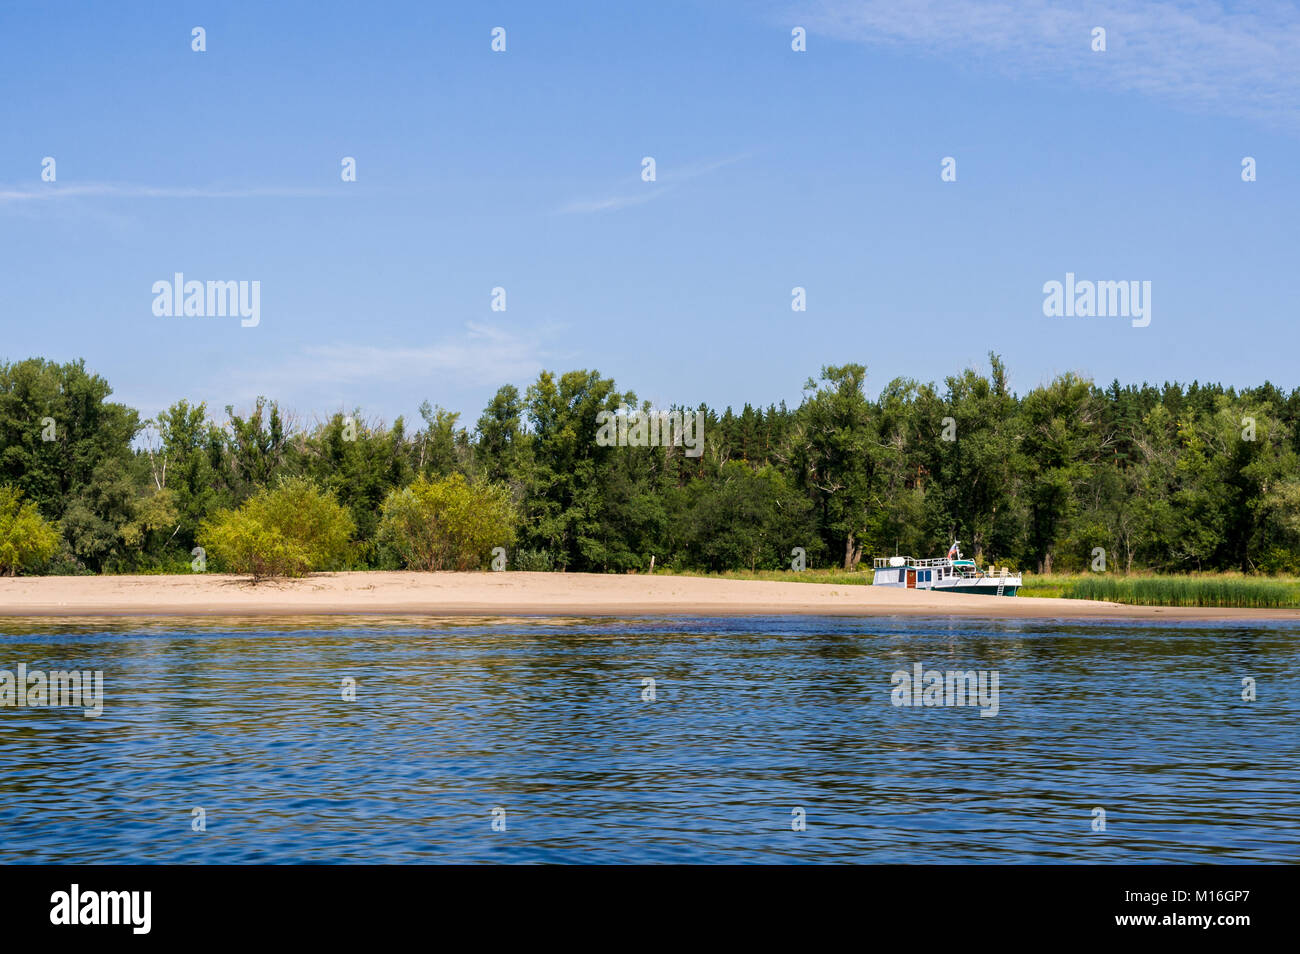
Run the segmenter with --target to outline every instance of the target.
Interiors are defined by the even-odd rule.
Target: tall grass
[[[1067,589],[1084,578],[1083,574],[1041,574],[1023,573],[1023,584],[1017,594],[1022,597],[1038,597],[1059,598],[1064,596]]]
[[[1300,608],[1300,584],[1294,581],[1250,578],[1239,576],[1152,576],[1118,577],[1096,576],[1079,578],[1064,585],[1061,595],[1067,598],[1101,600],[1133,605],[1187,607],[1259,608]]]

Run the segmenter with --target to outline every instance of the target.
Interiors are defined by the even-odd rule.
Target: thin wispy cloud
[[[489,382],[492,389],[508,381],[531,381],[549,362],[566,360],[570,355],[554,353],[548,345],[562,338],[564,328],[556,326],[519,330],[467,321],[460,331],[428,344],[405,346],[344,342],[305,345],[274,358],[220,371],[200,393],[214,409],[229,403],[249,406],[259,394],[274,398],[284,406],[317,412],[332,407],[351,407],[357,403],[375,403],[375,396],[396,382],[427,382],[430,396],[477,393]],[[154,402],[142,401],[149,408]]]
[[[284,198],[300,198],[339,194],[339,190],[314,189],[291,187],[245,187],[229,188],[207,187],[165,187],[142,185],[103,183],[86,183],[70,185],[60,185],[56,183],[43,183],[39,185],[12,187],[0,187],[0,203],[53,201],[78,198],[203,199]]]
[[[911,48],[938,56],[955,56],[1011,74],[1061,75],[1085,85],[1135,92],[1226,115],[1244,116],[1294,128],[1300,125],[1300,7],[1279,3],[1228,4],[1217,0],[1156,0],[1148,2],[1081,5],[1071,0],[916,0],[903,4],[881,0],[814,0],[796,5],[784,19],[804,25],[811,34],[875,45]],[[1107,52],[1094,54],[1090,46],[1092,29],[1106,28]]]
[[[372,345],[333,344],[306,346],[298,359],[291,360],[288,372],[300,371],[305,380],[312,381],[325,377],[337,381],[353,381],[395,379],[438,372],[476,381],[500,377],[505,380],[534,373],[542,368],[541,340],[538,335],[519,333],[469,321],[460,336],[424,347],[387,347]]]
[[[558,214],[588,214],[614,211],[646,203],[670,193],[681,183],[707,175],[724,167],[749,158],[749,153],[674,167],[670,165],[657,165],[655,182],[639,182],[640,188],[591,198],[575,199],[556,210]]]
[[[560,214],[586,214],[613,211],[646,203],[663,195],[665,190],[647,188],[644,192],[637,194],[624,194],[592,199],[576,200],[565,205],[557,210]]]
[[[210,416],[222,421],[226,404],[248,411],[258,396],[266,396],[286,408],[309,416],[337,408],[400,406],[400,393],[413,382],[423,382],[429,391],[420,397],[443,400],[473,394],[478,407],[487,400],[481,392],[509,381],[528,382],[549,364],[569,362],[573,354],[567,347],[554,350],[553,345],[564,338],[565,327],[551,324],[536,329],[516,330],[468,321],[460,330],[428,344],[399,346],[342,341],[305,345],[268,355],[262,360],[242,358],[234,365],[212,364],[204,380],[185,383],[179,391],[172,382],[160,388],[117,393],[114,397],[152,418],[180,397],[206,402]]]

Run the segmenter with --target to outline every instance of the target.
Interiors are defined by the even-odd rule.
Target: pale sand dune
[[[1268,610],[1135,607],[1096,601],[975,596],[867,586],[751,581],[664,575],[628,575],[497,572],[462,573],[352,572],[320,574],[299,580],[254,585],[244,578],[221,575],[0,578],[0,616],[130,616],[399,614],[499,616],[804,615],[888,616],[893,615],[1011,618],[1300,619],[1300,610]]]

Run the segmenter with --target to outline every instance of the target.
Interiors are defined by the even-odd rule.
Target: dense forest
[[[404,565],[378,532],[381,508],[390,494],[418,480],[454,475],[510,501],[515,522],[508,568],[619,572],[658,567],[716,570],[788,568],[793,547],[804,547],[809,566],[853,566],[885,554],[941,555],[955,536],[976,559],[1038,572],[1086,569],[1103,547],[1111,570],[1297,572],[1300,562],[1300,388],[1288,394],[1267,383],[1242,391],[1210,384],[1098,385],[1069,373],[1019,396],[1010,391],[1003,361],[991,354],[988,373],[968,370],[937,385],[896,378],[871,398],[863,365],[831,366],[807,382],[799,407],[690,408],[704,412],[703,454],[688,455],[681,446],[605,446],[596,440],[598,412],[644,405],[595,371],[544,372],[525,390],[503,385],[474,423],[425,402],[416,422],[370,420],[359,410],[306,424],[266,398],[245,409],[178,402],[152,420],[113,400],[109,383],[79,362],[62,365],[38,359],[0,364],[0,484],[11,501],[26,501],[59,537],[44,572],[187,572],[203,521],[286,479],[304,478],[331,494],[351,516],[350,567],[389,568]]]

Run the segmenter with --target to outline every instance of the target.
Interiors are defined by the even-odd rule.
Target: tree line
[[[465,522],[478,513],[469,540],[509,539],[509,569],[623,572],[659,567],[712,570],[789,568],[793,547],[804,547],[808,565],[854,568],[872,555],[940,556],[954,537],[979,560],[1039,572],[1087,570],[1103,550],[1111,571],[1236,570],[1271,573],[1300,571],[1300,388],[1287,393],[1268,383],[1239,391],[1216,384],[1108,385],[1067,373],[1017,396],[1000,357],[990,354],[988,371],[969,369],[938,384],[896,378],[871,398],[863,364],[829,366],[807,381],[798,407],[675,408],[703,415],[703,452],[692,457],[680,446],[611,446],[596,439],[600,413],[648,406],[596,371],[544,372],[524,390],[505,384],[473,423],[425,401],[414,422],[369,419],[359,409],[306,423],[267,399],[221,412],[182,399],[151,419],[112,399],[110,384],[80,361],[62,364],[34,358],[0,365],[0,569],[5,568],[5,527],[45,533],[34,557],[20,558],[11,539],[8,567],[50,573],[189,572],[193,551],[222,519],[285,505],[265,498],[278,487],[291,496],[311,487],[341,507],[348,546],[334,551],[334,564],[347,569],[487,565],[491,553],[447,552],[445,542],[410,535],[454,506]],[[236,521],[229,532],[255,533]]]

